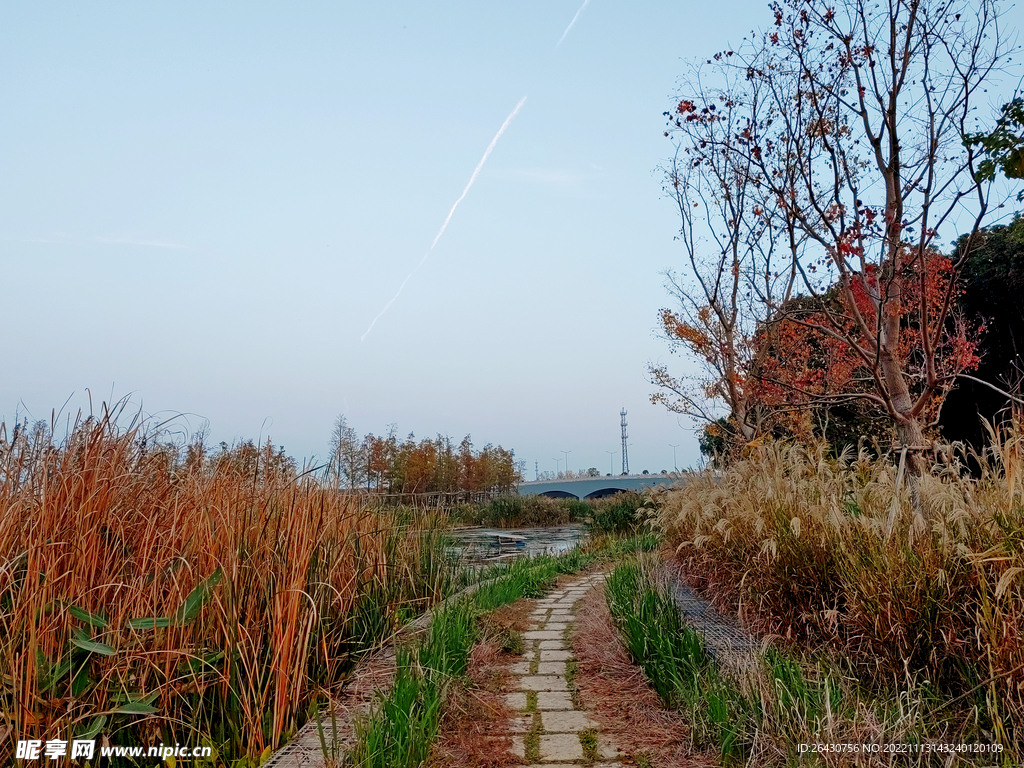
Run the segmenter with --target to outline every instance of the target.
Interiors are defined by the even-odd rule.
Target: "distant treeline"
[[[332,432],[329,458],[321,472],[304,463],[301,469],[283,446],[274,446],[268,439],[261,445],[249,440],[208,446],[205,431],[198,432],[185,444],[168,439],[168,434],[142,431],[137,420],[129,419],[128,432],[138,433],[136,449],[150,461],[158,461],[176,477],[184,474],[229,475],[245,478],[256,487],[292,482],[301,476],[318,476],[328,484],[347,490],[394,496],[399,503],[422,502],[425,494],[434,494],[442,504],[488,500],[515,492],[522,479],[523,462],[515,462],[513,451],[489,444],[475,450],[468,434],[458,445],[448,435],[417,441],[412,433],[400,442],[393,426],[384,438],[369,433],[361,439],[341,415]],[[0,421],[0,459],[5,445],[26,443],[26,456],[51,450],[54,438],[49,424],[41,421],[31,425],[26,421],[14,423],[10,444],[4,424]],[[117,404],[106,419],[113,425],[124,410],[124,402]]]
[[[354,429],[348,425],[344,416],[339,416],[332,434],[328,476],[345,488],[364,490],[384,494],[406,495],[435,493],[468,499],[481,496],[489,496],[513,491],[521,480],[521,467],[514,459],[513,451],[489,444],[478,450],[474,449],[469,434],[457,445],[450,437],[439,435],[433,439],[421,439],[418,443],[412,433],[402,442],[396,436],[393,426],[385,437],[368,434],[360,439]]]

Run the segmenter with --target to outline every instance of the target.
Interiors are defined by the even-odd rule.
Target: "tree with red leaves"
[[[899,0],[881,5],[858,0],[787,0],[773,4],[774,26],[736,50],[724,51],[693,71],[670,117],[669,129],[696,164],[715,156],[742,176],[762,223],[787,250],[788,267],[797,273],[801,293],[820,302],[815,316],[787,313],[785,302],[772,306],[772,322],[786,319],[833,341],[859,360],[856,370],[866,386],[848,394],[885,414],[905,450],[912,478],[925,473],[926,429],[952,380],[973,363],[974,348],[970,333],[953,319],[960,264],[938,256],[940,237],[977,233],[990,208],[990,186],[978,169],[980,159],[974,146],[962,140],[975,128],[975,100],[996,74],[1009,51],[999,38],[998,15],[991,0]],[[821,301],[833,287],[842,300]]]

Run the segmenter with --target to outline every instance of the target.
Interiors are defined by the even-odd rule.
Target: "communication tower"
[[[621,451],[622,459],[622,475],[629,475],[628,463],[627,442],[627,411],[623,407],[620,413],[621,419],[621,433],[622,447]]]
[[[540,479],[539,478],[539,461],[535,461],[535,481]]]

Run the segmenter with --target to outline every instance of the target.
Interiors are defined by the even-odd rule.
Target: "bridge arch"
[[[626,489],[615,487],[605,487],[589,493],[584,497],[585,500],[598,499],[613,495],[625,491]]]
[[[578,500],[580,497],[570,492],[562,490],[547,490],[536,495],[546,496],[553,499],[570,498]]]

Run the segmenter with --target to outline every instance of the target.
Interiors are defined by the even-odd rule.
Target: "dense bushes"
[[[516,496],[510,495],[497,497],[491,501],[479,504],[465,504],[454,507],[451,512],[453,521],[457,524],[505,528],[557,526],[577,522],[589,512],[589,505],[574,499],[554,499],[544,496]]]

